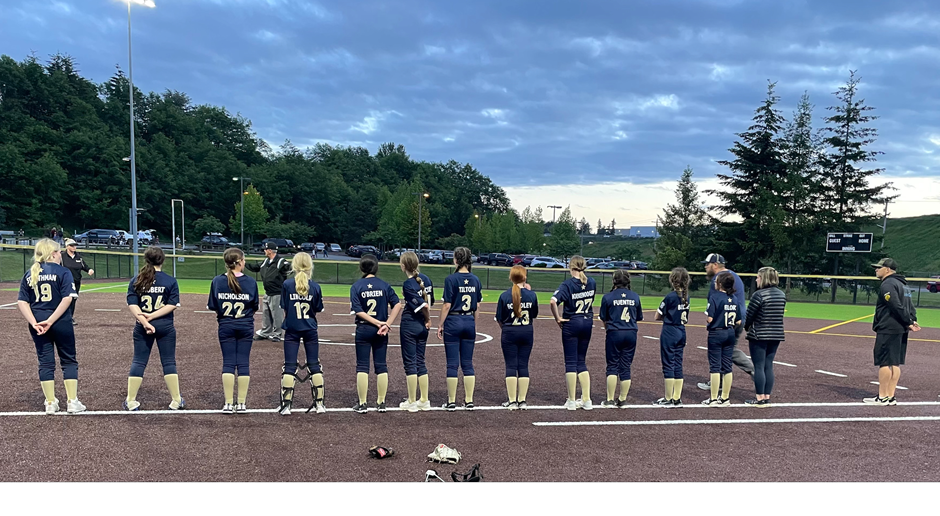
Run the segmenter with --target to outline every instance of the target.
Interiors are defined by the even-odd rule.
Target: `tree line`
[[[504,191],[469,163],[412,160],[403,146],[384,142],[373,155],[366,148],[321,144],[301,150],[288,141],[273,149],[254,133],[249,120],[222,107],[194,104],[184,92],[144,93],[135,89],[135,126],[139,227],[171,234],[170,199],[184,200],[188,233],[227,232],[235,238],[241,233],[241,183],[232,179],[245,177],[245,239],[267,236],[313,241],[410,247],[417,246],[419,207],[424,245],[473,242],[486,251],[532,250],[543,243],[534,225],[544,225],[539,211],[514,212]],[[19,62],[6,55],[0,57],[0,204],[0,227],[23,228],[32,235],[49,226],[65,227],[69,233],[88,228],[125,228],[129,226],[130,193],[129,140],[129,81],[119,68],[107,82],[99,84],[82,77],[72,57],[58,54],[43,63],[33,55]]]
[[[853,232],[874,228],[880,218],[877,210],[893,197],[891,185],[873,186],[870,180],[884,170],[873,165],[881,151],[871,149],[878,132],[871,124],[878,118],[859,93],[860,79],[853,70],[845,84],[838,88],[820,129],[813,128],[813,105],[805,92],[788,120],[780,110],[780,98],[775,91],[776,83],[769,82],[765,98],[755,110],[750,126],[740,133],[730,149],[731,158],[717,162],[727,170],[717,176],[721,187],[706,192],[719,200],[715,206],[705,206],[694,180],[691,166],[684,171],[676,189],[676,203],[667,206],[657,223],[661,236],[657,243],[654,267],[663,271],[679,265],[699,271],[707,252],[721,252],[734,268],[753,272],[763,266],[773,266],[782,272],[827,275],[858,274],[873,260],[883,256],[876,241],[871,255],[844,255],[826,252],[826,232]]]

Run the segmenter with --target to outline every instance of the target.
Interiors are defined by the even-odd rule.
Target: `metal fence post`
[[[110,255],[106,253],[106,275],[109,280],[111,278],[110,273]]]
[[[335,280],[334,284],[339,284],[339,264],[338,260],[335,264]]]
[[[489,289],[490,279],[490,270],[488,267],[486,277],[486,289]]]

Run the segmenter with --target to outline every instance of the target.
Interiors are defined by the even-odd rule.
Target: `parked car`
[[[648,270],[648,265],[646,262],[638,261],[634,261],[633,264],[634,264],[634,268],[638,270]]]
[[[566,268],[565,264],[561,261],[551,257],[540,256],[542,257],[535,257],[531,262],[530,267],[537,268]]]
[[[501,253],[489,253],[489,254],[481,256],[480,261],[488,265],[495,266],[505,266],[509,267],[513,265],[513,257],[507,254]]]
[[[926,285],[927,290],[932,293],[937,293],[940,288],[940,281],[928,281]],[[932,278],[940,280],[940,276],[931,276]]]
[[[454,252],[452,251],[444,251],[442,254],[443,259],[443,263],[448,264],[452,263],[454,259]]]
[[[607,262],[602,261],[594,265],[591,265],[586,268],[588,270],[612,270],[618,268],[614,266]]]
[[[587,259],[586,260],[586,265],[590,267],[591,266],[597,265],[605,262],[607,260],[600,258],[589,258]]]
[[[432,250],[427,253],[426,263],[437,264],[441,264],[445,263],[444,258],[443,251],[437,250]]]
[[[202,246],[211,248],[220,247],[224,248],[229,246],[230,244],[228,239],[224,237],[219,233],[210,233],[202,238],[201,243]]]
[[[610,267],[616,269],[633,270],[636,268],[633,262],[627,261],[612,261],[608,263],[613,267]]]
[[[370,245],[352,245],[347,249],[346,254],[352,257],[361,258],[365,254],[371,254],[375,256],[381,261],[383,254],[378,248]]]
[[[330,252],[337,253],[343,252],[342,251],[342,249],[339,244],[333,243],[332,242],[329,246]]]
[[[315,243],[315,248],[317,252],[324,252],[326,248],[325,244],[320,242],[316,242],[318,243]]]
[[[110,243],[115,244],[120,240],[121,235],[117,230],[101,229],[92,229],[73,237],[78,243],[85,244],[106,244]]]
[[[313,253],[315,248],[315,247],[314,243],[306,242],[305,243],[301,243],[299,247],[300,251],[308,253]]]
[[[532,266],[531,265],[532,260],[537,256],[534,255],[525,255],[524,260],[523,258],[522,265],[526,267]]]

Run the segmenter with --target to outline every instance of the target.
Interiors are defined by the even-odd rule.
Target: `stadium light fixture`
[[[418,252],[420,253],[421,249],[422,231],[422,205],[423,199],[429,198],[429,193],[425,192],[412,192],[413,195],[417,195],[419,199],[419,206],[418,221],[419,225],[418,246]]]
[[[244,196],[249,193],[245,190],[244,183],[245,180],[251,181],[251,177],[232,177],[233,181],[240,181],[240,185],[241,197],[240,203],[241,235],[241,241],[240,243],[243,248],[245,244],[244,239]]]
[[[131,225],[134,271],[139,270],[139,258],[138,217],[136,183],[136,162],[135,139],[134,94],[132,58],[131,5],[138,5],[150,8],[155,8],[154,0],[123,0],[127,3],[128,23],[128,69],[129,91],[129,102],[130,114],[129,118],[130,134],[130,153],[131,175],[131,189],[132,201],[130,221]]]

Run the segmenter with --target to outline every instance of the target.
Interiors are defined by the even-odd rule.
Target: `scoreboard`
[[[827,252],[846,252],[867,253],[872,251],[873,233],[827,233]]]

